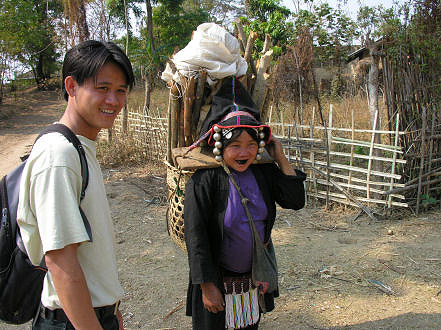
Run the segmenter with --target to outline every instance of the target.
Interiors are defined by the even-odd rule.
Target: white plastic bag
[[[233,75],[239,77],[245,74],[247,70],[247,64],[244,58],[241,57],[240,53],[238,40],[227,31],[214,23],[202,23],[194,33],[191,41],[171,59],[180,73],[187,77],[194,75],[202,68],[206,69],[208,76],[207,82],[211,83],[222,78]],[[180,82],[178,74],[173,75],[172,71],[168,63],[165,70],[162,74],[162,79],[168,82],[172,80]]]

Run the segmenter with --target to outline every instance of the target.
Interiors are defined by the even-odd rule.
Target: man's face
[[[96,76],[88,79],[80,86],[75,81],[75,91],[72,105],[77,116],[76,121],[79,133],[91,139],[95,139],[99,131],[103,128],[111,128],[117,115],[118,115],[125,103],[127,92],[127,84],[125,76],[120,67],[112,63],[106,63],[101,69]]]

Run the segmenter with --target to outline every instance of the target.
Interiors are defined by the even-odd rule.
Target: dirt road
[[[15,100],[5,100],[6,105],[1,105],[0,108],[3,111],[7,109],[12,111],[12,107],[16,114],[9,119],[0,121],[0,176],[7,174],[20,163],[20,157],[29,151],[39,131],[48,124],[59,119],[64,108],[64,103],[56,92],[36,92],[23,94]]]
[[[298,329],[441,329],[441,279],[440,252],[441,212],[434,211],[415,217],[405,210],[398,210],[395,216],[370,224],[368,218],[363,216],[354,221],[354,214],[341,211],[327,212],[321,206],[313,207],[310,199],[310,206],[298,212],[279,209],[273,236],[278,260],[280,280],[280,294],[274,311],[263,316],[260,328],[273,330]],[[191,319],[185,316],[185,298],[188,274],[186,254],[173,244],[165,229],[165,214],[167,206],[159,201],[166,196],[165,169],[158,164],[145,164],[145,166],[115,169],[102,169],[115,226],[119,275],[125,290],[122,306],[126,329],[191,329]],[[63,101],[45,103],[42,96],[37,95],[25,113],[0,124],[1,173],[12,167],[16,159],[14,143],[20,147],[31,144],[36,132],[45,124],[59,117],[57,110],[63,107]],[[0,329],[29,329],[28,325],[17,327],[0,324]]]

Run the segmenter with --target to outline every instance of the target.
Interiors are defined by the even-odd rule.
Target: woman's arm
[[[213,226],[216,226],[214,213],[214,203],[211,190],[213,187],[213,183],[211,179],[211,174],[204,171],[197,171],[186,185],[184,207],[184,219],[185,237],[192,283],[199,284],[209,282],[215,282],[218,277],[218,270],[213,259],[213,234]]]

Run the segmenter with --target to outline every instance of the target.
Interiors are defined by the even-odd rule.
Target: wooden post
[[[395,137],[394,144],[395,148],[393,152],[392,172],[392,174],[395,174],[395,170],[396,164],[397,154],[399,138],[399,112],[398,114],[397,112],[396,117]],[[392,202],[392,197],[393,196],[389,195],[388,200],[388,208],[391,208]],[[393,188],[394,179],[392,176],[390,179],[390,190],[394,189]]]
[[[197,84],[195,96],[195,100],[193,106],[191,117],[191,133],[194,142],[198,138],[198,134],[197,129],[200,117],[201,108],[203,104],[204,98],[204,94],[205,86],[207,78],[207,72],[204,70],[200,70],[200,75],[198,81],[197,79]]]
[[[427,172],[431,172],[432,161],[433,153],[434,132],[435,123],[436,119],[436,115],[434,111],[432,115],[431,131],[431,135],[429,141],[429,157],[427,166],[428,166]],[[427,185],[424,192],[429,193],[430,189],[430,185]]]
[[[179,137],[178,139],[179,119],[180,99],[179,92],[177,84],[174,81],[170,90],[170,103],[169,126],[169,131],[171,143],[170,146],[170,151],[178,146]]]
[[[418,216],[421,200],[422,178],[423,176],[424,168],[425,162],[424,164],[425,154],[425,144],[426,134],[425,134],[427,123],[426,108],[424,105],[422,108],[422,121],[421,136],[421,140],[422,138],[420,153],[421,151],[421,156],[419,174],[418,187],[417,196],[416,213]]]
[[[311,161],[311,165],[314,169],[315,165],[315,161],[314,142],[314,134],[315,114],[315,106],[313,106],[312,111],[312,118],[310,124],[310,128],[311,148],[310,157]],[[317,194],[317,181],[315,173],[312,169],[311,173],[313,181],[313,186],[316,196]],[[317,195],[315,199],[317,202]]]
[[[352,143],[351,146],[350,165],[348,183],[348,189],[347,187],[348,192],[350,191],[350,187],[352,176],[352,169],[354,157],[354,146]],[[355,140],[355,126],[354,111],[352,108],[351,115],[351,139],[354,140]]]
[[[329,121],[328,125],[325,123],[325,131],[327,136],[325,137],[327,142],[326,145],[326,154],[327,152],[326,159],[327,163],[326,170],[326,179],[327,183],[326,188],[326,208],[330,207],[329,206],[330,181],[330,157],[332,138],[332,115],[333,109],[332,104],[330,104],[329,117],[328,119]]]
[[[371,141],[369,155],[368,164],[367,177],[366,181],[367,187],[367,199],[369,200],[370,198],[370,179],[371,169],[372,165],[374,148],[376,133],[377,122],[378,116],[378,109],[375,113],[374,118],[372,129]],[[368,207],[369,205],[369,201],[368,202]]]
[[[192,144],[191,129],[191,124],[192,108],[194,100],[195,94],[195,76],[191,76],[188,80],[187,88],[185,90],[183,98],[183,122],[184,142],[184,146],[188,146]]]

